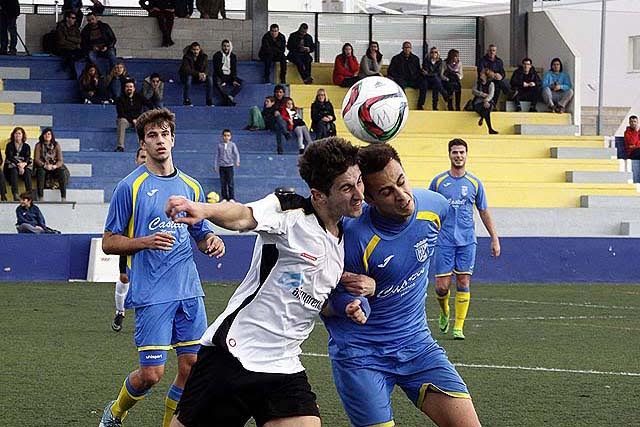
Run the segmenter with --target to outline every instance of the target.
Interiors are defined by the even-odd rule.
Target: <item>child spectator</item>
[[[542,96],[543,100],[548,106],[550,110],[559,113],[564,113],[566,107],[573,97],[574,94],[570,77],[568,73],[564,72],[562,63],[559,58],[554,58],[551,62],[550,70],[546,71],[543,76],[542,87]]]
[[[27,136],[25,130],[21,127],[15,127],[12,132],[8,143],[5,149],[5,155],[4,172],[11,186],[14,201],[19,201],[18,179],[22,178],[24,182],[26,191],[32,193],[32,163],[30,146],[27,142]]]
[[[308,128],[296,106],[292,98],[286,98],[283,106],[279,112],[287,124],[288,130],[294,132],[297,138],[299,153],[302,154],[305,148],[304,141],[308,145],[313,142]]]
[[[105,78],[104,86],[107,91],[107,97],[111,103],[121,95],[124,84],[130,78],[126,69],[125,64],[120,60],[111,70],[109,74]]]
[[[162,37],[161,47],[169,47],[175,44],[172,38],[172,31],[174,23],[176,8],[175,0],[140,0],[139,3],[142,9],[147,10],[150,16],[156,17]]]
[[[32,196],[30,192],[25,192],[19,195],[20,203],[16,210],[17,221],[16,226],[18,233],[27,233],[38,234],[47,232],[48,229],[46,225],[44,217],[39,208],[33,204]]]
[[[455,49],[450,49],[443,64],[441,78],[444,88],[449,95],[448,102],[448,111],[454,111],[453,99],[455,96],[455,110],[460,112],[461,96],[461,82],[463,78],[463,69],[459,57],[459,51]]]
[[[371,41],[365,55],[362,58],[360,63],[359,76],[361,78],[372,76],[382,76],[381,70],[382,60],[383,55],[379,52],[379,44],[375,41]]]
[[[85,104],[101,103],[104,99],[104,83],[102,78],[96,65],[92,63],[87,63],[80,77],[79,81],[80,91]]]
[[[336,135],[335,118],[335,113],[332,104],[328,99],[325,89],[321,88],[317,92],[315,100],[311,106],[312,130],[315,134],[315,139],[320,139]]]
[[[493,81],[491,79],[493,72],[487,68],[480,71],[479,76],[472,91],[474,96],[473,103],[473,109],[481,116],[477,125],[482,126],[485,121],[490,135],[499,133],[493,129],[490,116],[490,113],[494,106],[495,94],[495,89]]]
[[[52,186],[57,182],[61,195],[62,202],[66,202],[66,187],[68,182],[69,174],[68,170],[64,164],[64,160],[61,147],[56,141],[53,132],[51,128],[45,128],[40,135],[39,140],[35,147],[34,160],[36,171],[38,200],[41,200],[44,195],[44,189],[47,182]]]
[[[232,135],[230,129],[224,129],[222,133],[222,142],[218,143],[215,153],[214,162],[214,171],[219,172],[221,189],[221,199],[229,201],[233,201],[235,197],[234,190],[234,165],[239,168],[240,164],[240,159],[239,152],[235,144],[231,141]]]
[[[336,56],[334,63],[333,75],[332,78],[334,84],[343,87],[350,87],[360,79],[358,76],[360,67],[357,59],[353,53],[353,46],[349,43],[345,43],[342,48],[342,53]]]
[[[164,83],[161,77],[158,73],[152,73],[151,75],[146,77],[143,82],[142,91],[142,96],[147,100],[147,104],[150,109],[158,109],[163,108]]]

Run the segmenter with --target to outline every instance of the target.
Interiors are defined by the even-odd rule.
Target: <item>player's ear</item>
[[[310,190],[312,199],[317,202],[321,203],[325,203],[327,198],[325,194],[317,189],[311,188]]]

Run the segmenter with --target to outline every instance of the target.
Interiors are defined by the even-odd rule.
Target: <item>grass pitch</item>
[[[512,284],[501,285],[473,284],[469,317],[465,326],[466,341],[453,341],[450,336],[434,335],[445,348],[470,388],[480,418],[484,426],[640,426],[640,286],[567,284],[547,285]],[[4,340],[0,356],[0,426],[97,426],[105,403],[114,399],[127,373],[137,367],[137,356],[133,343],[133,313],[128,312],[121,333],[113,333],[110,328],[113,313],[113,285],[84,283],[1,283],[0,288],[0,335]],[[319,400],[324,427],[349,426],[333,384],[326,346],[326,332],[320,321],[309,340],[304,344],[302,360]],[[131,426],[161,426],[163,397],[175,373],[175,358],[172,354],[164,379],[145,400],[134,407],[124,425]],[[431,425],[429,420],[411,405],[399,389],[394,394],[395,421],[398,426],[416,426]],[[207,284],[205,288],[209,321],[221,312],[235,286]],[[431,329],[437,331],[437,304],[431,287],[427,310]]]

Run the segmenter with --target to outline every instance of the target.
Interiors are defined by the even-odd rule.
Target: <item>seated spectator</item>
[[[383,55],[379,52],[379,44],[375,41],[371,41],[367,50],[365,54],[362,58],[360,62],[359,77],[363,78],[371,76],[382,76],[381,69],[382,63],[382,59]]]
[[[312,63],[313,59],[311,55],[315,50],[315,44],[311,35],[308,34],[308,26],[306,23],[302,23],[297,31],[290,34],[287,44],[287,48],[289,52],[287,58],[289,61],[295,64],[302,79],[305,84],[309,84],[313,83],[312,72]]]
[[[442,68],[441,78],[444,88],[449,95],[448,102],[447,101],[449,111],[454,111],[453,100],[455,96],[455,110],[460,112],[461,96],[461,84],[463,77],[463,68],[459,56],[459,51],[455,49],[451,49],[448,53]]]
[[[224,105],[231,106],[235,105],[234,97],[239,93],[242,87],[242,80],[237,75],[237,57],[232,51],[232,46],[230,40],[223,40],[221,44],[221,50],[215,53],[212,60],[213,64],[216,86],[223,100]]]
[[[143,82],[142,91],[142,95],[147,101],[147,106],[152,109],[159,109],[164,107],[163,101],[164,89],[164,83],[161,77],[158,73],[152,73],[151,75],[146,77]]]
[[[425,89],[420,92],[420,97],[418,101],[418,108],[423,109],[426,96],[426,90],[431,89],[432,91],[432,109],[437,112],[438,108],[438,94],[442,94],[445,101],[449,102],[449,95],[445,90],[442,83],[441,76],[443,72],[444,66],[437,47],[432,47],[430,50],[428,55],[423,59],[422,73],[424,77]]]
[[[285,86],[281,85],[277,85],[274,87],[274,91],[275,105],[278,111],[279,110],[280,110],[286,100],[285,91]]]
[[[245,129],[251,131],[263,130],[267,128],[265,122],[263,115],[263,111],[269,106],[273,106],[275,103],[275,98],[271,96],[265,97],[262,110],[256,106],[251,107],[249,113],[249,122]]]
[[[554,58],[551,62],[550,70],[546,71],[543,76],[542,87],[542,94],[543,102],[545,102],[551,111],[558,113],[564,113],[567,105],[572,99],[574,94],[570,77],[568,73],[564,72],[562,63],[559,58]]]
[[[507,98],[511,98],[511,89],[508,80],[504,77],[506,76],[503,61],[497,55],[497,46],[491,43],[488,47],[486,55],[482,57],[478,64],[478,70],[479,72],[484,69],[488,69],[494,72],[493,81],[495,90],[494,97],[492,101],[494,106],[497,106],[499,101],[500,93],[504,92]]]
[[[84,53],[81,47],[81,39],[79,27],[76,25],[77,15],[72,11],[67,11],[64,16],[64,20],[60,21],[56,27],[55,50],[55,54],[63,58],[62,65],[64,69],[68,69],[72,79],[77,80],[77,73],[75,67],[75,63],[84,57]]]
[[[287,124],[288,131],[293,131],[297,138],[299,153],[302,154],[305,148],[304,141],[308,145],[313,142],[309,130],[292,98],[286,98],[283,106],[280,111],[280,114]]]
[[[172,38],[172,31],[174,23],[176,7],[174,0],[139,0],[139,3],[142,9],[147,10],[150,16],[156,17],[162,37],[161,47],[169,47],[175,44]]]
[[[345,43],[342,48],[342,53],[336,56],[334,63],[333,75],[332,79],[334,84],[343,87],[350,87],[359,80],[359,69],[360,67],[357,59],[353,53],[353,48],[351,44]]]
[[[101,103],[105,100],[104,91],[104,82],[96,65],[92,63],[87,63],[79,79],[80,92],[85,104]]]
[[[272,24],[269,31],[263,35],[259,52],[259,58],[264,64],[264,71],[263,76],[264,82],[269,84],[272,64],[277,61],[280,65],[280,83],[285,85],[286,81],[287,63],[285,52],[286,44],[285,36],[279,32],[279,28],[278,24]]]
[[[148,101],[140,94],[136,91],[134,79],[130,79],[124,83],[124,91],[122,95],[116,99],[117,121],[117,145],[115,149],[116,152],[124,152],[125,142],[125,131],[130,127],[135,129],[138,116],[142,113],[145,106],[148,105]]]
[[[213,90],[213,79],[210,73],[208,63],[208,57],[202,50],[199,42],[193,42],[184,49],[184,54],[180,68],[178,73],[183,84],[183,104],[187,106],[193,105],[190,96],[190,92],[192,84],[197,84],[204,83],[206,87],[206,106],[213,106],[212,94]]]
[[[105,77],[104,86],[107,92],[107,98],[112,102],[119,97],[122,93],[124,83],[130,79],[129,75],[123,62],[119,61],[112,69],[109,74]]]
[[[250,111],[250,122],[247,129],[252,130],[256,130],[267,129],[275,133],[277,145],[277,154],[283,154],[282,137],[289,138],[290,134],[287,127],[287,124],[281,116],[279,110],[276,106],[276,99],[272,96],[266,96],[262,112],[257,107],[253,107]]]
[[[19,195],[20,204],[16,209],[17,222],[16,226],[18,233],[30,233],[35,234],[46,233],[48,229],[43,215],[38,207],[33,204],[33,199],[30,192],[25,192]]]
[[[98,57],[103,57],[108,59],[109,63],[109,69],[113,68],[117,61],[116,54],[115,45],[117,41],[115,34],[109,25],[101,21],[99,21],[95,13],[91,12],[87,16],[87,25],[81,30],[81,45],[83,49],[87,54],[90,62],[96,64]]]
[[[83,16],[82,10],[83,4],[82,0],[63,0],[62,13],[73,12],[77,17],[75,24],[79,29],[81,26],[83,20]],[[91,0],[92,5],[89,8],[92,12],[98,15],[102,14],[105,9],[104,5],[98,0]]]
[[[521,65],[514,72],[511,79],[511,86],[514,94],[513,98],[515,102],[516,110],[518,112],[522,110],[521,101],[527,101],[531,103],[529,110],[531,112],[537,112],[536,105],[540,98],[541,86],[541,80],[530,58],[524,58]]]
[[[393,57],[387,71],[387,77],[395,81],[403,90],[408,87],[419,89],[419,99],[423,100],[426,96],[426,84],[421,71],[420,60],[417,56],[412,53],[412,45],[410,41],[405,41],[402,46],[402,52]],[[418,109],[424,109],[418,101]]]
[[[317,92],[315,100],[311,106],[312,130],[315,134],[315,139],[320,139],[336,135],[336,128],[334,123],[336,119],[334,109],[332,104],[328,99],[325,89],[321,88]]]
[[[6,190],[6,184],[4,174],[4,172],[0,172],[0,201],[7,201]],[[0,151],[0,166],[3,162],[2,155]]]
[[[18,0],[4,0],[1,5],[0,14],[0,55],[17,55],[17,39],[18,35],[17,30],[17,18],[20,14],[20,6]]]
[[[636,160],[640,160],[640,129],[638,117],[635,115],[629,116],[629,125],[626,129],[624,133],[624,142],[626,157],[628,159]]]
[[[191,17],[193,13],[194,6],[193,4],[193,0],[175,0],[175,13],[176,17],[183,18]]]
[[[32,193],[32,165],[31,150],[27,140],[27,136],[25,130],[21,127],[15,127],[11,133],[10,139],[6,146],[5,150],[4,173],[11,186],[12,193],[14,201],[19,201],[19,196],[18,182],[20,178],[24,181],[25,189],[28,193]]]
[[[40,135],[39,140],[35,147],[34,158],[37,186],[38,201],[44,197],[44,187],[53,188],[56,184],[60,190],[62,202],[66,202],[66,188],[69,177],[69,172],[65,165],[61,146],[56,141],[53,132],[51,128],[45,128]]]
[[[200,12],[201,18],[206,19],[218,19],[219,14],[223,19],[226,19],[226,11],[225,0],[196,0],[196,7]]]
[[[473,103],[473,108],[481,117],[477,125],[482,126],[485,121],[490,135],[499,133],[493,129],[492,126],[490,114],[494,106],[493,101],[495,98],[495,86],[493,82],[490,78],[491,70],[485,69],[480,71],[480,73],[472,91],[474,96]]]

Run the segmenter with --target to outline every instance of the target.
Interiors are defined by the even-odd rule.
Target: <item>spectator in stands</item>
[[[193,0],[175,0],[175,16],[180,18],[184,18],[191,17],[194,9]]]
[[[51,128],[45,128],[42,132],[39,138],[39,142],[35,145],[34,159],[36,175],[38,200],[41,200],[44,195],[44,187],[53,187],[56,182],[60,190],[62,203],[66,201],[66,188],[69,177],[69,172],[65,165],[61,146],[56,142],[55,137]]]
[[[444,88],[449,95],[448,102],[447,102],[449,112],[454,110],[453,99],[455,96],[455,110],[460,112],[461,94],[461,84],[463,77],[463,70],[462,65],[460,62],[459,51],[455,49],[450,49],[442,67],[441,79]]]
[[[223,19],[226,19],[226,9],[225,0],[196,0],[196,7],[200,12],[201,18],[206,19],[218,19],[219,14]]]
[[[253,131],[266,129],[275,133],[277,145],[277,154],[283,154],[282,137],[289,138],[290,134],[287,129],[287,125],[280,115],[279,109],[276,106],[276,101],[274,96],[267,96],[264,101],[263,108],[261,111],[256,105],[250,109],[250,122],[246,129]]]
[[[474,98],[473,101],[473,108],[480,116],[478,123],[479,127],[486,121],[489,134],[497,134],[498,132],[493,129],[492,126],[490,114],[494,106],[493,100],[495,99],[495,87],[494,83],[490,78],[491,70],[483,69],[480,72],[477,80],[472,90]]]
[[[564,113],[567,105],[572,99],[574,94],[570,77],[568,73],[564,72],[562,63],[559,58],[554,58],[551,63],[550,69],[544,73],[542,84],[542,94],[543,102],[545,102],[551,111],[558,113]]]
[[[104,82],[96,65],[92,63],[87,63],[80,77],[79,81],[80,91],[85,104],[101,103],[105,100],[104,91]]]
[[[342,53],[336,56],[334,63],[334,66],[332,79],[334,84],[343,87],[350,87],[359,80],[359,70],[360,66],[357,59],[353,53],[353,46],[349,43],[345,43],[342,48]]]
[[[32,192],[32,166],[33,162],[31,156],[31,150],[27,140],[27,136],[25,130],[21,127],[15,127],[11,133],[9,141],[6,146],[5,151],[4,173],[11,186],[12,193],[14,201],[18,201],[19,196],[18,182],[20,178],[24,181],[25,190],[30,193]]]
[[[117,145],[115,149],[116,152],[124,152],[125,142],[125,131],[130,127],[135,129],[138,117],[143,111],[144,107],[148,105],[147,99],[137,92],[135,86],[135,82],[132,78],[124,83],[124,91],[122,95],[116,99],[117,119]]]
[[[315,139],[320,139],[332,136],[336,136],[336,128],[334,123],[336,119],[334,109],[332,104],[327,97],[326,90],[320,87],[317,92],[315,100],[311,106],[312,130],[315,134]]]
[[[123,62],[119,61],[112,69],[105,79],[104,85],[107,91],[107,97],[111,103],[121,95],[124,83],[130,79],[129,75]]]
[[[232,135],[230,129],[224,129],[222,133],[222,141],[217,145],[214,157],[214,171],[219,174],[220,179],[221,191],[220,195],[223,200],[232,201],[235,199],[234,186],[234,167],[240,167],[240,159],[239,152],[236,145],[231,141]]]
[[[425,90],[420,92],[421,96],[418,102],[418,108],[423,110],[426,94],[426,90],[432,89],[432,109],[437,112],[438,108],[438,94],[442,95],[445,101],[449,102],[449,95],[444,89],[441,78],[444,68],[443,62],[441,58],[437,47],[431,47],[428,55],[423,60],[422,70],[421,70],[424,77]]]
[[[287,63],[285,52],[286,44],[285,36],[279,32],[279,28],[278,24],[271,24],[269,32],[265,33],[262,38],[261,45],[259,52],[259,58],[264,64],[264,71],[263,76],[265,84],[270,82],[271,67],[274,62],[279,62],[280,66],[280,83],[285,85],[286,81]]]
[[[511,79],[511,86],[514,94],[513,98],[515,103],[516,111],[522,111],[521,101],[526,101],[530,102],[529,112],[537,112],[536,105],[540,98],[541,88],[541,80],[535,68],[532,64],[532,60],[527,57],[522,60],[522,65],[517,68],[514,72]]]
[[[379,52],[379,46],[378,42],[374,41],[370,41],[369,46],[365,54],[362,58],[360,62],[359,77],[363,78],[371,76],[382,76],[381,69],[382,63],[382,59],[383,55]]]
[[[228,40],[223,40],[221,44],[221,50],[215,53],[212,60],[213,64],[216,86],[223,100],[225,106],[232,106],[236,105],[234,100],[235,96],[239,93],[242,87],[242,80],[237,75],[237,57],[232,51],[232,43]]]
[[[87,25],[81,30],[81,43],[82,47],[87,53],[90,62],[97,64],[97,57],[103,57],[108,59],[109,63],[109,69],[113,68],[117,61],[116,54],[115,45],[117,41],[115,34],[109,25],[99,20],[94,12],[90,12],[87,16]]]
[[[140,6],[149,13],[150,16],[156,17],[162,37],[161,47],[169,47],[175,44],[172,38],[172,31],[174,23],[176,7],[174,0],[139,0]]]
[[[193,105],[190,96],[190,92],[192,84],[197,84],[204,83],[206,87],[206,106],[213,106],[212,94],[213,90],[213,79],[210,73],[208,63],[208,57],[202,50],[201,45],[197,42],[193,42],[184,49],[184,54],[179,71],[180,78],[184,85],[183,92],[183,104],[187,106]]]
[[[281,109],[286,99],[285,92],[285,86],[283,85],[277,85],[274,87],[274,91],[275,105],[278,110]]]
[[[393,57],[387,71],[387,77],[395,81],[403,90],[408,87],[419,89],[419,100],[423,100],[426,96],[426,84],[421,71],[420,60],[417,56],[412,53],[412,45],[410,41],[405,41],[402,46],[402,52]],[[423,107],[418,100],[418,109],[423,109]]]
[[[283,106],[280,111],[280,114],[287,124],[288,130],[294,132],[297,138],[299,153],[302,154],[305,148],[304,141],[308,145],[313,142],[307,126],[302,118],[301,113],[295,105],[292,98],[286,98]]]
[[[17,26],[16,22],[17,18],[20,14],[20,6],[18,0],[3,0],[1,4],[0,13],[0,55],[17,55]]]
[[[18,233],[27,233],[38,234],[47,232],[47,226],[43,214],[37,206],[33,204],[32,194],[29,192],[25,192],[19,195],[20,204],[16,209],[17,222],[16,226]]]
[[[151,75],[146,77],[143,82],[142,91],[142,95],[147,101],[147,106],[152,109],[159,109],[164,107],[163,101],[164,91],[164,83],[161,77],[158,73],[152,73]]]
[[[503,61],[497,55],[497,46],[491,43],[488,47],[486,55],[482,57],[478,64],[478,72],[484,69],[488,69],[493,71],[494,95],[493,103],[494,107],[497,107],[499,101],[500,93],[504,91],[506,98],[512,98],[511,89],[505,73]]]
[[[635,115],[629,116],[629,125],[626,129],[624,133],[624,144],[626,156],[627,159],[640,160],[640,129],[638,117]]]
[[[55,48],[55,54],[63,58],[62,65],[64,69],[68,69],[71,77],[75,81],[78,77],[75,68],[75,63],[84,57],[84,53],[81,47],[81,39],[79,27],[76,25],[77,15],[72,11],[66,11],[64,17],[65,18],[56,25]]]
[[[74,24],[80,29],[83,19],[83,14],[82,10],[83,4],[82,0],[64,0],[63,3],[62,9],[63,14],[67,12],[73,12],[77,18]],[[92,4],[89,8],[92,12],[98,15],[102,14],[105,9],[104,5],[98,0],[91,0]]]
[[[0,201],[7,201],[6,190],[6,184],[5,179],[4,172],[0,172]],[[3,162],[1,151],[0,154],[0,165],[4,163]]]
[[[308,26],[306,23],[302,23],[297,31],[290,34],[287,44],[287,48],[289,52],[287,57],[289,61],[295,64],[302,79],[305,84],[309,84],[313,83],[312,72],[312,63],[313,59],[311,53],[315,52],[315,44],[311,35],[308,34]]]

